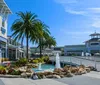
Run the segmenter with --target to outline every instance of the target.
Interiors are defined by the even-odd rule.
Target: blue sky
[[[15,13],[19,11],[24,11],[22,12],[28,11],[32,11],[32,12],[37,14],[39,19],[40,19],[47,24],[50,28],[50,30],[52,34],[56,39],[57,41],[57,45],[60,46],[76,44],[84,44],[83,42],[89,39],[90,38],[89,35],[90,34],[96,31],[99,32],[100,32],[100,0],[5,0],[5,2],[6,2],[13,13],[9,16],[8,25],[8,35],[11,35],[12,32],[10,30],[11,24],[12,24],[14,20],[18,18]]]

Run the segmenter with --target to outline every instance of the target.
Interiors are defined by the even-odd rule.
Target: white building
[[[66,45],[64,48],[64,55],[81,55],[83,53],[81,52],[86,52],[86,46],[84,45]]]
[[[15,41],[10,37],[12,36],[8,36],[7,39],[7,45],[8,49],[6,50],[9,52],[7,52],[9,60],[16,60],[17,59],[26,57],[25,54],[26,53],[24,47],[21,47],[23,46],[19,43]]]
[[[100,33],[96,33],[96,32],[90,35],[90,37],[92,38],[84,42],[86,43],[82,45],[66,45],[64,48],[64,55],[82,55],[82,52],[84,52],[84,54],[89,53],[93,55],[97,53],[100,53]]]
[[[100,53],[100,33],[96,33],[96,32],[90,35],[91,37],[92,38],[86,41],[85,42],[86,47],[87,51],[88,52],[93,54],[98,53]]]
[[[4,0],[0,0],[0,59],[1,60],[1,58],[7,58],[7,23],[8,15],[12,13],[11,12],[9,8],[5,2]],[[1,61],[0,61],[0,62],[1,62]]]

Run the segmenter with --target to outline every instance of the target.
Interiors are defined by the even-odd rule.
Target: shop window
[[[6,33],[6,29],[2,27],[1,28],[1,33],[4,34]]]
[[[5,27],[5,21],[6,20],[2,19],[2,27]]]

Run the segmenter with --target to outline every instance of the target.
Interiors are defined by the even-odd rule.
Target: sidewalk
[[[100,85],[100,72],[90,72],[92,73],[88,73],[83,75],[77,76],[75,76],[71,78],[55,79],[55,80],[61,82],[65,83],[66,84],[67,83],[69,85]]]
[[[68,85],[66,84],[65,84],[61,82],[50,79],[46,79],[38,80],[34,80],[21,78],[0,78],[3,82],[4,84],[5,85]],[[2,84],[0,84],[0,85],[4,85]]]
[[[100,72],[92,72],[82,75],[80,75],[69,78],[68,77],[59,79],[47,79],[35,80],[20,78],[0,78],[0,85],[100,85]]]

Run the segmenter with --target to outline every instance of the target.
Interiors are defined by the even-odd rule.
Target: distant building
[[[99,53],[100,53],[100,33],[96,33],[96,32],[90,35],[91,37],[92,38],[86,41],[85,42],[86,47],[87,51],[88,52],[92,54]]]
[[[39,48],[35,47],[30,47],[30,53],[31,57],[34,57],[35,55],[39,55],[40,51]]]
[[[32,57],[41,55],[40,54],[40,49],[37,47],[30,47],[31,58]],[[46,48],[44,49],[42,49],[42,55],[52,55],[52,49]]]
[[[83,53],[81,52],[86,52],[86,46],[84,45],[66,45],[64,48],[64,55],[69,55],[67,56],[74,55],[81,55]]]
[[[49,48],[46,48],[42,50],[42,55],[53,55],[57,53],[61,54],[59,55],[64,55],[64,47],[53,47]],[[36,55],[39,55],[40,53],[40,49],[36,47],[30,47],[31,58],[32,57]]]
[[[57,53],[61,54],[59,55],[64,55],[64,47],[62,46],[63,47],[58,46],[60,47],[53,47],[51,48],[52,50],[53,55]]]
[[[86,43],[82,45],[66,45],[64,48],[64,55],[82,55],[82,52],[84,52],[84,54],[89,53],[93,55],[97,53],[100,53],[100,33],[95,33],[97,32],[94,33],[90,35],[91,37],[92,38],[84,42]]]

